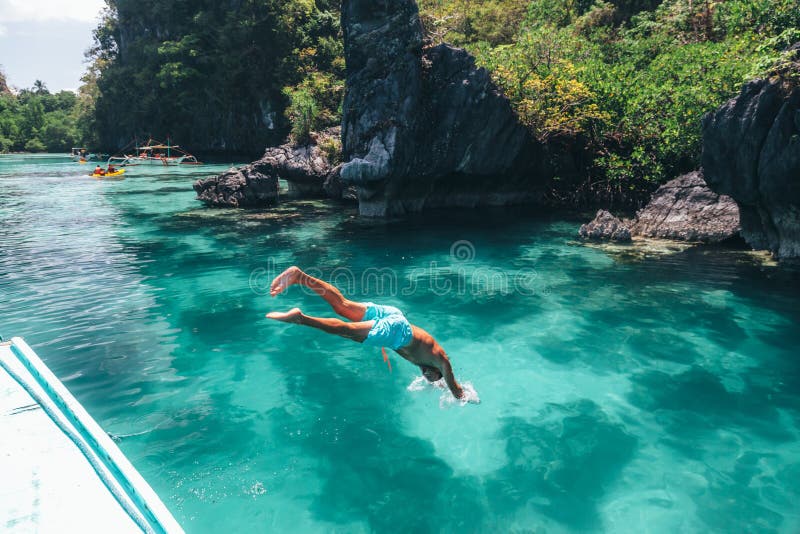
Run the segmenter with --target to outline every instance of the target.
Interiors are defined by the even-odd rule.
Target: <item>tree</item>
[[[245,0],[229,3],[200,0],[193,2],[182,0],[113,0],[95,33],[95,44],[90,54],[96,76],[94,130],[105,147],[112,151],[136,136],[172,137],[197,150],[219,150],[261,153],[265,145],[282,141],[291,126],[283,111],[291,102],[285,88],[295,87],[316,72],[337,76],[343,65],[337,0]],[[331,111],[337,112],[338,101]],[[323,105],[321,112],[330,110]]]
[[[66,152],[72,146],[81,142],[83,137],[78,127],[83,117],[90,112],[88,108],[80,110],[78,96],[69,91],[61,91],[52,95],[40,81],[29,89],[23,89],[16,95],[9,92],[0,94],[0,152],[17,151],[23,150],[34,152],[48,151],[57,152]]]
[[[50,94],[45,84],[41,80],[37,79],[34,83],[32,90],[33,93],[39,95],[45,95]]]

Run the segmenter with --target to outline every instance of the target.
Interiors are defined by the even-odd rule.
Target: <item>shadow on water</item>
[[[673,436],[669,444],[680,448],[684,454],[696,456],[702,452],[704,438],[722,428],[744,428],[773,442],[793,441],[795,437],[793,433],[782,428],[772,389],[757,385],[758,377],[753,375],[753,383],[748,376],[742,392],[729,392],[717,376],[704,369],[693,367],[688,371],[675,375],[654,371],[645,372],[633,376],[634,387],[630,397],[631,403],[649,412],[662,415],[665,430]]]
[[[763,465],[776,463],[775,455],[768,453],[746,452],[739,457],[730,471],[721,472],[710,469],[704,474],[710,482],[707,490],[695,499],[698,517],[712,529],[727,532],[750,532],[773,533],[784,532],[781,528],[785,523],[785,518],[780,514],[763,505],[763,492],[774,493],[777,486],[792,487],[791,477],[800,477],[800,463],[796,463],[779,471],[775,477],[765,471]],[[795,490],[793,497],[795,504],[800,496]],[[791,502],[784,503],[791,507]]]
[[[685,372],[674,376],[658,372],[646,372],[634,377],[634,388],[630,396],[631,403],[657,416],[666,434],[661,441],[688,458],[701,462],[704,477],[708,482],[704,490],[693,495],[699,518],[714,530],[750,532],[781,532],[778,526],[784,523],[785,517],[763,504],[765,493],[773,500],[792,508],[787,499],[800,499],[800,488],[790,480],[800,474],[800,462],[787,460],[770,451],[780,443],[795,443],[796,435],[784,428],[778,408],[790,399],[775,399],[771,390],[758,384],[760,380],[757,374],[749,378],[742,392],[728,392],[717,376],[696,367]],[[734,440],[735,451],[733,465],[727,470],[714,466],[719,446],[718,440],[725,436]],[[763,438],[768,445],[759,445],[735,438],[745,432]],[[797,390],[794,390],[792,404],[797,406]],[[778,488],[788,492],[790,496],[782,496]]]
[[[506,438],[507,465],[487,479],[486,487],[492,509],[509,511],[530,506],[563,525],[575,530],[602,529],[597,507],[607,488],[613,482],[633,456],[637,440],[625,431],[622,425],[611,422],[596,404],[587,399],[567,405],[547,407],[539,420],[505,419],[500,434]]]
[[[402,421],[392,407],[405,401],[375,379],[365,382],[363,377],[328,360],[320,360],[311,374],[295,358],[274,354],[273,361],[279,363],[284,374],[305,373],[306,378],[290,387],[293,398],[316,408],[302,420],[280,409],[270,413],[276,428],[301,427],[312,437],[299,443],[305,454],[322,460],[317,473],[324,478],[320,493],[312,499],[311,509],[320,520],[346,525],[355,517],[365,520],[373,532],[436,532],[446,525],[446,530],[485,531],[513,524],[516,514],[532,507],[557,523],[576,530],[601,528],[597,504],[632,456],[637,441],[620,425],[610,422],[597,405],[587,400],[563,406],[551,406],[537,420],[504,419],[498,437],[506,442],[507,465],[483,477],[456,474],[436,454],[430,442],[402,433]],[[376,401],[364,405],[353,399],[353,391],[369,386]]]

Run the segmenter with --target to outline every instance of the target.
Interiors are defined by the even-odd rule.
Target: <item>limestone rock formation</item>
[[[278,201],[278,180],[276,175],[262,173],[254,163],[238,168],[232,168],[218,176],[196,181],[193,186],[198,199],[210,205],[220,207],[252,207],[268,205]]]
[[[463,50],[444,45],[424,49],[422,29],[415,0],[378,1],[370,0],[343,0],[342,19],[347,67],[346,93],[343,108],[342,138],[345,163],[340,171],[342,180],[357,187],[360,213],[367,215],[381,216],[419,210],[425,207],[451,205],[503,204],[533,199],[548,171],[540,167],[542,149],[519,122],[508,101],[495,87],[486,71],[475,66],[474,58]]]
[[[626,242],[631,240],[631,234],[628,221],[624,221],[614,216],[610,212],[601,209],[597,213],[594,219],[588,223],[581,226],[579,230],[579,236],[584,239],[607,240],[622,242]]]
[[[739,234],[739,210],[737,204],[728,196],[716,194],[707,187],[701,171],[696,171],[681,176],[662,185],[653,195],[649,203],[637,213],[631,228],[632,235],[709,243],[719,243]]]
[[[339,128],[332,128],[323,132],[312,134],[312,142],[299,145],[289,143],[276,147],[268,148],[261,159],[237,169],[232,169],[218,176],[196,181],[194,187],[199,199],[213,206],[242,207],[253,207],[269,205],[278,200],[279,179],[285,179],[289,186],[288,196],[293,197],[316,197],[331,196],[337,198],[346,198],[354,193],[338,180],[338,167],[332,165],[326,152],[322,147],[325,142],[339,137]]]
[[[800,258],[800,85],[796,77],[800,72],[800,47],[794,45],[795,64],[769,79],[759,79],[746,84],[740,94],[703,119],[703,163],[706,181],[713,190],[730,196],[738,203],[741,213],[742,236],[753,248],[770,250],[779,258]]]
[[[693,242],[718,243],[739,235],[739,210],[737,204],[728,196],[716,194],[708,188],[699,170],[676,178],[661,186],[653,195],[650,201],[643,209],[639,210],[633,220],[620,220],[604,210],[599,210],[594,220],[580,228],[579,235],[583,238],[622,241],[630,240],[632,236],[649,237]]]

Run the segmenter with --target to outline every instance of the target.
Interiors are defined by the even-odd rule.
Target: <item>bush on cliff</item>
[[[285,88],[283,93],[289,98],[289,104],[286,109],[285,114],[290,124],[293,141],[297,143],[308,143],[312,131],[319,131],[339,124],[341,120],[341,106],[344,90],[344,81],[335,73],[326,73],[313,70],[299,83]]]
[[[524,15],[506,25],[514,34],[498,40],[496,30],[473,23],[462,0],[422,0],[423,21],[436,27],[427,29],[430,39],[449,39],[467,47],[491,73],[531,132],[542,141],[571,140],[583,146],[590,164],[580,182],[556,181],[565,192],[584,188],[583,197],[596,200],[598,195],[628,204],[641,203],[658,184],[700,165],[700,118],[734,95],[746,79],[764,73],[784,47],[800,38],[800,11],[796,0],[730,0],[723,2],[688,0],[643,1],[561,0],[477,0],[469,3],[474,14],[480,10],[517,12],[524,5]]]

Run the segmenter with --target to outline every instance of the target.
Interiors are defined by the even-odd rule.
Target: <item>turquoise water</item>
[[[351,206],[306,201],[272,211],[210,210],[193,199],[192,180],[225,168],[133,170],[124,181],[99,182],[80,175],[85,169],[58,157],[0,156],[0,334],[23,336],[126,453],[188,532],[800,532],[800,359],[800,278],[795,270],[773,266],[746,252],[703,248],[674,253],[621,254],[574,243],[578,221],[530,214],[530,209],[440,212],[375,224],[359,220]],[[475,387],[482,404],[461,406],[444,391],[419,383],[414,367],[394,355],[390,374],[378,351],[311,330],[264,320],[264,312],[298,306],[311,315],[331,315],[324,302],[296,288],[273,300],[263,293],[271,274],[294,263],[334,278],[353,298],[393,304],[437,337],[451,356],[457,377]]]

